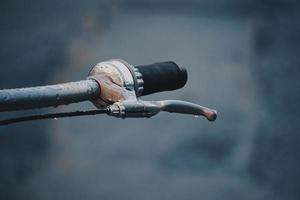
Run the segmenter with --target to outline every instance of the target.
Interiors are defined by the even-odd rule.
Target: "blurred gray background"
[[[0,1],[0,89],[49,84],[85,79],[90,68],[98,62],[113,58],[122,58],[135,65],[171,60],[187,68],[189,77],[187,85],[183,89],[144,97],[151,100],[170,99],[187,100],[217,109],[220,117],[213,124],[201,118],[176,114],[164,113],[150,119],[118,119],[105,116],[94,116],[24,123],[0,128],[0,199],[8,200],[13,199],[79,199],[179,199],[291,199],[300,199],[300,137],[299,133],[300,71],[300,14],[298,1],[270,0],[229,0],[225,1],[217,0],[116,0],[90,1],[78,0],[20,1]],[[0,119],[27,114],[94,108],[90,102],[63,107],[23,112],[0,113]]]

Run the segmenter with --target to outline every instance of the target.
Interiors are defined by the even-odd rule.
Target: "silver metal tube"
[[[100,88],[97,82],[93,80],[85,80],[81,81],[73,82],[68,83],[53,85],[26,88],[12,89],[8,89],[0,90],[0,112],[9,111],[28,109],[48,107],[56,107],[60,105],[65,105],[78,102],[90,100],[94,100],[100,96]]]

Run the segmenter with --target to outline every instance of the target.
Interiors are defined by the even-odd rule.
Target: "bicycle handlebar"
[[[93,102],[96,107],[106,110],[109,115],[122,118],[129,117],[151,117],[162,111],[172,112],[205,116],[210,121],[214,121],[217,116],[217,112],[211,109],[187,102],[175,100],[155,101],[143,101],[138,99],[138,97],[158,92],[173,90],[183,87],[187,81],[187,73],[185,69],[179,67],[176,63],[169,61],[134,67],[123,60],[117,59],[99,63],[89,72],[88,80],[60,84],[25,88],[0,90],[0,112],[39,108],[71,104],[87,100]],[[9,122],[22,121],[26,121],[29,119],[39,119],[54,115],[41,116],[9,120]]]
[[[81,81],[61,84],[35,87],[22,88],[14,89],[10,89],[0,90],[0,112],[39,108],[48,107],[56,107],[60,105],[67,105],[73,103],[90,100],[91,101],[95,99],[100,96],[100,90],[99,86],[96,81],[90,80],[85,80]]]
[[[9,111],[29,109],[48,107],[56,107],[60,105],[65,105],[85,101],[93,101],[100,97],[100,87],[95,80],[85,80],[74,82],[52,85],[13,89],[8,89],[0,90],[0,112]],[[133,67],[133,69],[138,69],[144,82],[144,88],[141,96],[168,90],[174,90],[183,87],[187,80],[187,75],[186,70],[179,68],[177,64],[173,62],[161,62],[148,65]]]

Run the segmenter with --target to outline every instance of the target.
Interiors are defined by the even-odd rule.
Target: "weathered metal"
[[[130,96],[134,97],[136,100],[136,96],[140,96],[143,91],[143,83],[142,74],[133,66],[129,64],[125,61],[120,59],[115,59],[104,62],[101,62],[94,66],[90,72],[88,78],[97,81],[101,89],[101,93],[99,98],[93,101],[94,105],[99,108],[103,108],[116,102],[122,101],[130,98]]]
[[[97,82],[93,80],[82,80],[84,81],[73,82],[61,84],[54,85],[50,85],[38,87],[34,87],[14,89],[8,89],[0,90],[0,112],[18,110],[31,109],[36,108],[49,107],[69,104],[88,100],[92,101],[96,99],[100,96],[100,88]]]

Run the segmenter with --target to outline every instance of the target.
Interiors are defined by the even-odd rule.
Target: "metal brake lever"
[[[112,116],[123,118],[131,117],[134,118],[142,118],[144,117],[149,118],[157,114],[161,111],[164,111],[173,113],[192,114],[190,115],[200,116],[200,115],[205,117],[210,121],[215,121],[217,117],[217,113],[216,110],[211,109],[192,103],[184,101],[176,100],[149,101],[145,101],[139,100],[135,101],[127,100],[129,101],[117,102],[109,106],[108,107],[108,114]]]

